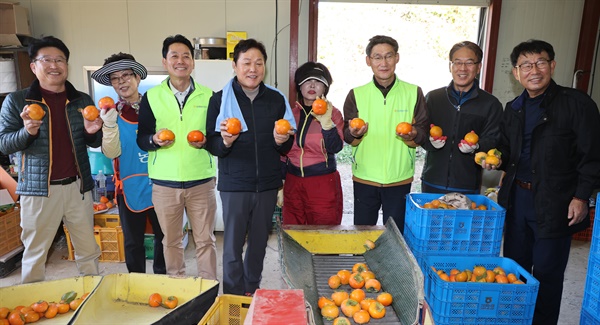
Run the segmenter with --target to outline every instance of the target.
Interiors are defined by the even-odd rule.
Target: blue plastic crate
[[[593,227],[591,242],[590,249],[590,255],[595,254],[600,255],[600,225],[597,227]],[[596,201],[597,206],[600,202],[600,193],[598,193],[596,200]],[[597,219],[600,220],[600,217]]]
[[[600,316],[600,255],[594,253],[590,253],[588,261],[588,266],[585,286],[583,298],[582,303],[582,309],[586,309],[590,314]]]
[[[428,256],[426,260],[425,283],[425,295],[434,317],[435,325],[454,324],[531,324],[539,287],[539,283],[533,276],[511,259],[501,257]],[[513,273],[526,284],[508,284],[465,282],[447,282],[443,280],[433,271],[431,267],[448,272],[454,267],[460,270],[471,269],[477,265],[481,265],[488,269],[492,269],[498,266],[502,267],[506,273]]]
[[[600,324],[600,314],[595,317],[589,312],[584,308],[582,308],[580,317],[580,321],[579,325],[595,325]]]
[[[441,194],[412,193],[407,195],[407,200],[405,222],[405,229],[410,229],[415,237],[422,240],[455,241],[476,241],[501,242],[505,216],[505,209],[490,199],[482,195],[468,195],[466,196],[478,205],[484,205],[489,209],[485,210],[441,209],[427,209],[421,208],[424,204],[442,196]]]

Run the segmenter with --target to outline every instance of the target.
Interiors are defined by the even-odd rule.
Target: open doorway
[[[320,1],[318,7],[317,60],[329,68],[334,80],[329,91],[328,98],[338,109],[343,110],[344,101],[350,89],[368,83],[372,78],[372,72],[365,62],[365,49],[370,37],[377,35],[387,35],[396,39],[399,44],[400,60],[396,68],[396,74],[400,79],[420,86],[425,93],[448,84],[452,78],[449,69],[448,52],[455,43],[467,40],[483,45],[482,30],[485,8],[477,6],[418,5],[380,3],[349,3]],[[344,192],[344,214],[353,214],[353,190],[351,164],[351,148],[347,145],[338,156],[338,169],[341,175]],[[424,161],[424,151],[418,148],[415,174],[412,188],[412,192],[421,192],[420,177]]]

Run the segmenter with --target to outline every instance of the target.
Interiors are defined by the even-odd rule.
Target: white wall
[[[511,71],[510,54],[512,50],[518,43],[534,38],[546,41],[553,45],[555,52],[556,69],[553,78],[559,84],[565,86],[571,86],[572,82],[582,14],[583,10],[584,0],[503,0],[502,4],[496,66],[494,81],[493,94],[504,104],[519,95],[523,89],[514,78]]]
[[[21,0],[19,4],[29,9],[33,36],[52,35],[63,40],[71,52],[69,63],[70,74],[69,79],[77,88],[83,90],[83,66],[101,66],[106,58],[114,53],[125,52],[133,54],[139,62],[147,66],[161,66],[161,55],[162,41],[169,35],[182,34],[192,41],[193,37],[226,37],[226,31],[246,31],[249,38],[254,38],[264,43],[268,54],[266,83],[275,85],[275,55],[274,43],[275,35],[275,0],[74,0]],[[289,1],[278,1],[279,11],[278,19],[279,39],[277,48],[278,88],[285,92],[288,88],[287,72],[289,65]]]

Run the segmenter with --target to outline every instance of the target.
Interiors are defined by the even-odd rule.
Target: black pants
[[[411,184],[402,185],[390,187],[380,187],[353,182],[354,188],[354,225],[376,225],[378,219],[379,209],[382,208],[383,212],[383,225],[387,222],[388,218],[391,216],[402,234],[404,230],[404,226],[406,205],[406,195],[410,193]]]
[[[253,294],[260,286],[264,261],[269,233],[272,228],[272,220],[277,198],[277,189],[257,193],[253,192],[220,192],[223,208],[224,233],[223,238],[223,294],[243,295],[247,293]],[[245,242],[246,243],[246,251],[242,261],[242,255]]]
[[[117,195],[117,201],[119,209],[119,214],[124,237],[126,266],[129,272],[146,273],[146,263],[144,243],[144,238],[147,218],[149,219],[154,233],[154,257],[153,270],[154,274],[166,274],[166,270],[162,243],[163,235],[162,231],[158,222],[154,208],[138,213],[130,211],[125,204],[123,195]]]
[[[507,211],[504,240],[503,255],[514,260],[535,277],[540,282],[533,319],[533,324],[553,325],[558,323],[565,271],[570,251],[571,236],[556,238],[539,238],[533,202],[533,192],[514,185],[511,196],[512,207]]]

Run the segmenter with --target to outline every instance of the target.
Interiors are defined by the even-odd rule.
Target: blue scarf
[[[220,122],[225,119],[232,117],[238,118],[240,120],[242,128],[242,132],[246,132],[248,128],[242,114],[241,109],[233,91],[233,82],[234,78],[232,78],[224,87],[222,91],[222,99],[220,108],[220,112],[216,120],[215,131],[220,133]],[[296,128],[296,123],[289,103],[285,95],[278,89],[266,84],[264,85],[268,88],[277,91],[284,99],[286,110],[284,117],[291,125],[294,131]]]

